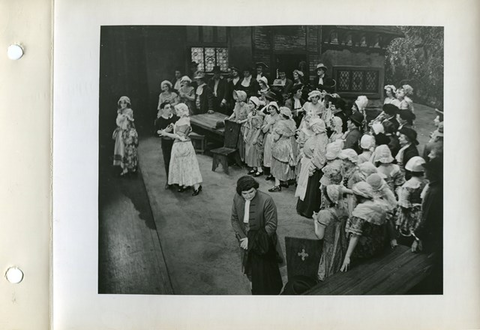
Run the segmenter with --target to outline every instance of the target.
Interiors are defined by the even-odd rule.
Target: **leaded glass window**
[[[205,72],[212,72],[215,65],[219,65],[222,72],[226,72],[228,67],[228,48],[212,47],[191,47],[191,60],[198,63],[198,69]]]

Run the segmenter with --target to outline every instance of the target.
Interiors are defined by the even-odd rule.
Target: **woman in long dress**
[[[328,142],[325,123],[318,117],[311,120],[311,128],[314,133],[305,143],[303,147],[300,151],[301,163],[300,171],[297,188],[294,197],[298,197],[297,206],[297,213],[308,218],[312,218],[313,212],[317,212],[320,210],[321,198],[320,183],[323,173],[321,170],[324,166],[326,162],[326,149]]]
[[[134,121],[133,111],[131,108],[131,101],[127,96],[123,96],[117,102],[118,106],[116,122],[117,126],[112,136],[115,141],[113,166],[120,166],[122,169],[121,176],[123,176],[130,172],[137,172],[138,160],[137,150],[138,144],[138,134],[135,128]]]
[[[177,184],[179,187],[178,191],[181,192],[185,191],[187,187],[193,186],[194,190],[192,195],[195,196],[199,194],[202,189],[201,183],[203,181],[198,162],[192,143],[188,135],[192,131],[189,116],[188,118],[189,110],[185,104],[181,103],[175,106],[175,110],[177,115],[180,119],[175,123],[173,133],[168,133],[163,130],[158,133],[162,136],[167,136],[175,139],[172,149],[169,170],[168,181],[168,185]]]
[[[321,281],[339,271],[343,261],[347,248],[347,241],[345,231],[345,227],[348,217],[348,213],[342,200],[343,194],[352,192],[341,185],[329,185],[322,187],[322,196],[325,196],[326,202],[325,209],[313,215],[316,236],[323,241],[323,247],[319,265],[317,277]]]
[[[226,119],[227,120],[233,121],[241,125],[240,130],[240,136],[237,143],[237,148],[239,152],[239,156],[243,162],[245,158],[245,145],[243,137],[245,133],[245,131],[248,114],[250,110],[249,105],[245,102],[247,102],[247,93],[242,90],[238,90],[233,92],[233,98],[236,102],[233,110],[233,114]]]
[[[296,128],[295,122],[292,118],[291,110],[286,107],[280,107],[280,120],[275,125],[273,129],[272,161],[271,173],[275,179],[275,184],[273,188],[269,189],[269,192],[277,192],[281,191],[281,182],[286,182],[286,187],[288,187],[288,180],[289,180],[295,177],[294,170],[292,168],[295,163],[295,159],[292,142],[293,142],[292,138],[295,134]]]
[[[261,103],[258,97],[251,97],[249,101],[249,105],[252,109],[248,115],[245,125],[245,133],[244,137],[245,145],[245,163],[252,169],[247,173],[256,177],[261,176],[263,173],[262,164],[263,166],[263,133],[261,129],[263,124],[264,114],[260,111]]]
[[[380,176],[387,184],[394,193],[402,186],[405,181],[405,178],[399,166],[393,163],[394,159],[392,156],[391,152],[387,145],[379,145],[375,150],[373,156],[373,163],[377,168]]]
[[[273,129],[276,123],[279,119],[279,107],[276,101],[271,101],[267,107],[268,115],[266,115],[262,128],[262,132],[264,133],[264,156],[263,163],[266,171],[267,169],[269,172],[272,164],[272,157],[273,135]],[[275,177],[270,173],[266,172],[270,174],[266,177],[266,180],[271,180]]]
[[[356,152],[352,149],[345,149],[340,152],[339,158],[343,161],[342,172],[343,184],[347,189],[352,189],[354,185],[366,179],[365,175],[361,171],[357,164],[358,160],[358,156]],[[356,200],[353,195],[347,196],[347,208],[350,216],[351,215],[356,205]]]

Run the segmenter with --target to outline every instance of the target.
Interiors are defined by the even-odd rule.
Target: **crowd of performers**
[[[325,75],[327,68],[322,64],[318,65],[314,84],[304,84],[302,70],[293,71],[294,81],[286,78],[285,72],[280,71],[270,87],[267,77],[262,72],[266,65],[259,63],[256,70],[249,68],[245,69],[242,76],[236,67],[230,67],[228,77],[221,76],[219,67],[215,67],[213,77],[208,80],[203,72],[194,72],[194,81],[177,71],[175,82],[161,82],[155,133],[162,138],[162,147],[168,180],[166,188],[177,185],[179,192],[193,186],[193,196],[201,191],[202,178],[192,144],[188,136],[191,131],[189,116],[193,114],[219,112],[225,113],[226,119],[241,124],[241,136],[238,147],[241,158],[248,168],[248,174],[255,177],[265,175],[265,179],[274,182],[268,192],[279,193],[283,187],[296,186],[297,213],[314,221],[316,235],[325,242],[317,279],[322,280],[336,272],[348,270],[351,263],[378,255],[389,245],[392,249],[399,244],[409,245],[415,251],[426,249],[441,255],[443,244],[443,112],[438,110],[434,121],[437,128],[432,134],[429,142],[420,150],[414,123],[416,117],[412,99],[413,89],[407,85],[397,88],[392,85],[385,86],[385,97],[382,113],[367,109],[369,101],[366,96],[360,96],[351,104],[329,90],[331,81]],[[118,103],[117,129],[114,134],[115,144],[114,165],[120,165],[124,173],[137,170],[136,147],[138,139],[133,123],[133,115],[128,97],[121,97]]]

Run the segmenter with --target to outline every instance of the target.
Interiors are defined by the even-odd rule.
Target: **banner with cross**
[[[323,240],[316,240],[301,238],[285,237],[286,254],[287,262],[287,272],[289,281],[293,276],[304,275],[316,279],[317,275],[320,258],[322,252],[323,244]]]

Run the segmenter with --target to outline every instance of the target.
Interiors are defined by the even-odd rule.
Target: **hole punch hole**
[[[12,60],[17,60],[21,58],[23,56],[24,52],[23,47],[17,44],[13,44],[9,46],[7,52],[8,58]]]
[[[21,282],[23,280],[24,276],[24,274],[22,270],[17,267],[12,267],[8,268],[5,274],[6,280],[13,284],[17,284]]]

